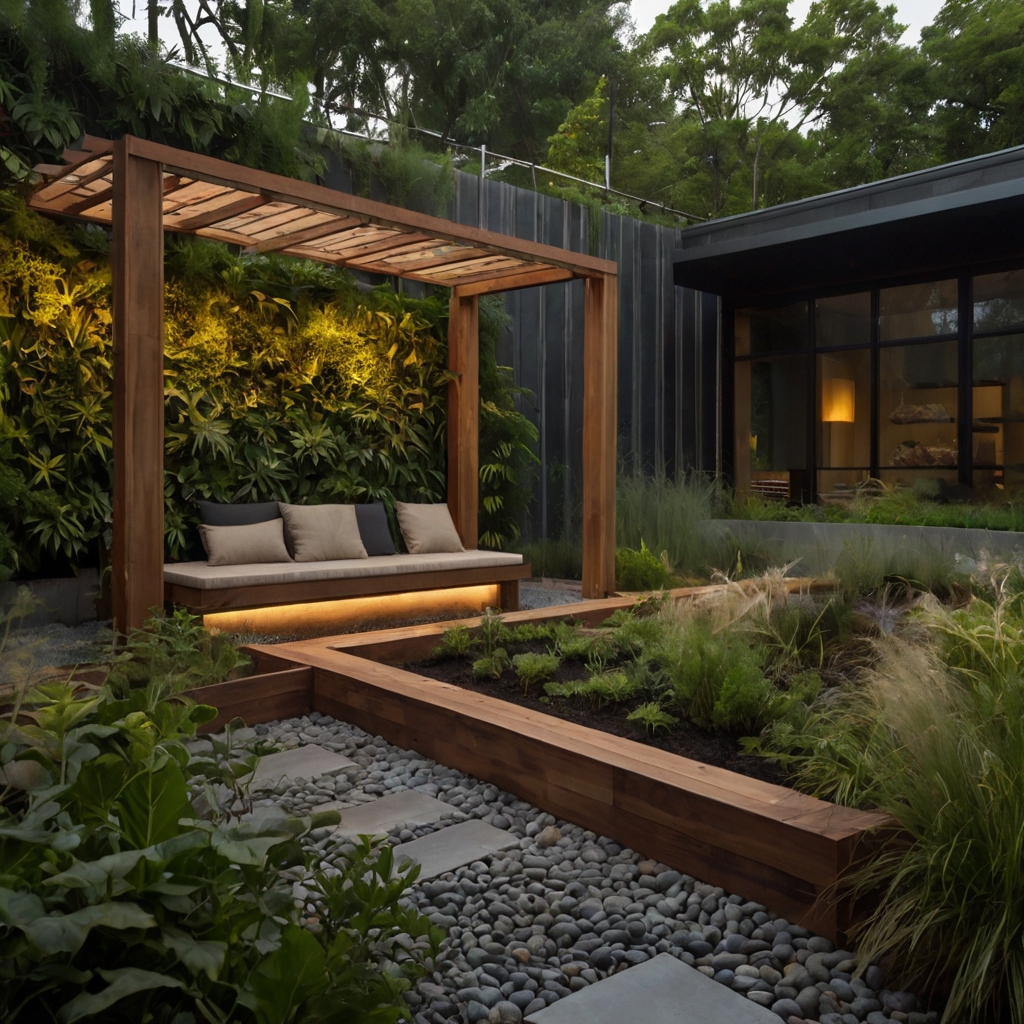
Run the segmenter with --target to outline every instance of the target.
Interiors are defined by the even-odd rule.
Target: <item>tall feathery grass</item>
[[[714,518],[720,501],[718,486],[713,479],[694,473],[673,479],[666,476],[646,476],[625,472],[618,477],[616,496],[616,540],[619,547],[640,550],[642,541],[655,554],[665,553],[672,571],[682,575],[705,578],[715,571],[728,571],[735,565],[737,556],[729,540],[718,531],[700,527],[702,522]]]
[[[855,895],[881,893],[874,910],[856,930],[861,962],[882,961],[901,982],[928,987],[946,998],[944,1022],[1024,1024],[1024,678],[1024,620],[1020,599],[1001,594],[993,604],[979,600],[953,611],[927,599],[917,615],[926,643],[891,637],[879,642],[880,658],[858,684],[824,695],[814,706],[776,727],[767,743],[795,772],[799,787],[854,806],[875,806],[891,814],[901,828],[884,839],[881,850],[849,878]]]

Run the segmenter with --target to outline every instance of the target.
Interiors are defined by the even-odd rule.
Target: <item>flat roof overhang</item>
[[[1024,146],[685,229],[674,258],[676,284],[742,301],[815,289],[841,289],[871,281],[936,273],[970,265],[999,263],[1024,256]]]

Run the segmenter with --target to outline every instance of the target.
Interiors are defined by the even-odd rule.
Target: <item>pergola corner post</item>
[[[586,277],[583,367],[583,468],[582,473],[583,519],[582,557],[583,563],[582,594],[583,598],[602,598],[615,592],[615,494],[617,459],[617,373],[618,305],[617,274]]]
[[[448,342],[448,367],[457,377],[448,384],[447,447],[447,503],[463,545],[468,550],[478,548],[479,460],[479,297],[475,295],[464,296],[453,288],[450,303]]]
[[[163,372],[164,308],[163,173],[162,163],[133,155],[130,137],[115,142],[112,204],[113,248],[113,461],[113,522],[112,593],[115,630],[123,635],[142,626],[154,609],[163,606],[164,522],[164,393]]]

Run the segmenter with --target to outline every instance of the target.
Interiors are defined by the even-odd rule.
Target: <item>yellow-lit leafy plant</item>
[[[445,493],[446,303],[442,296],[416,301],[384,289],[360,293],[349,276],[329,267],[273,257],[239,258],[213,242],[170,242],[167,258],[165,377],[166,424],[165,485],[167,554],[174,559],[198,556],[195,499],[319,501],[441,501]],[[0,207],[8,217],[0,237],[0,578],[25,570],[103,563],[110,544],[112,440],[112,351],[109,271],[102,232],[71,234],[33,216],[9,193],[0,193]],[[529,451],[530,425],[515,408],[489,347],[481,380],[484,404],[503,410],[495,425],[487,421],[487,444]],[[500,516],[481,517],[488,545],[500,546],[514,536],[516,516],[526,500],[520,476],[483,482],[484,497],[501,509]]]

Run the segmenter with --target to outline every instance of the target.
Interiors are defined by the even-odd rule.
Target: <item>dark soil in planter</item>
[[[500,679],[475,679],[470,663],[462,658],[427,659],[402,666],[409,671],[503,700],[571,722],[639,742],[710,765],[736,772],[745,776],[780,785],[788,785],[787,776],[780,766],[766,759],[742,753],[738,745],[739,735],[704,731],[683,718],[669,730],[649,735],[640,727],[626,720],[626,715],[636,704],[595,706],[586,698],[545,698],[542,683],[524,693],[523,685],[512,670],[506,670]],[[587,678],[590,674],[581,663],[569,661],[560,666],[554,677],[559,682]],[[508,648],[510,654],[526,651],[544,652],[543,645],[526,644]]]

